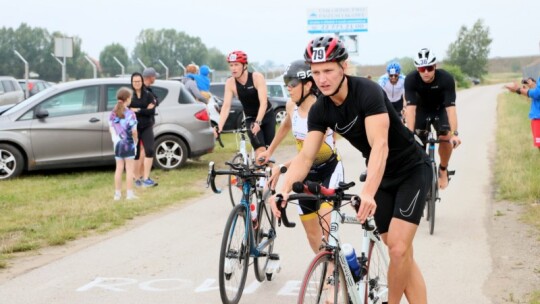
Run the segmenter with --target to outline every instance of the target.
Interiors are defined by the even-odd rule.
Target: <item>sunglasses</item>
[[[389,78],[398,78],[399,76],[399,74],[391,74],[390,73]]]
[[[432,65],[430,66],[418,67],[418,71],[421,73],[423,73],[427,71],[427,72],[431,72],[434,71],[435,67],[436,66]]]
[[[286,86],[292,88],[296,87],[297,85],[301,83],[301,80],[297,78],[288,77],[284,77],[284,81]]]

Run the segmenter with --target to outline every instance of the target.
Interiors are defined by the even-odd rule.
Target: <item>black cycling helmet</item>
[[[283,76],[284,82],[286,86],[295,87],[300,84],[302,85],[302,91],[300,99],[295,102],[297,106],[300,106],[305,99],[311,94],[318,96],[318,90],[313,80],[311,72],[311,68],[309,64],[302,60],[296,60],[291,63],[287,68]],[[307,82],[311,82],[312,84],[310,92],[305,96],[303,87]]]
[[[312,78],[310,65],[305,62],[306,61],[300,60],[296,60],[291,63],[287,68],[283,75],[284,80],[286,85],[291,79],[307,80]]]
[[[348,57],[348,53],[342,41],[338,37],[328,35],[330,36],[320,36],[314,39],[309,42],[304,54],[304,58],[307,63],[339,62],[346,60]]]

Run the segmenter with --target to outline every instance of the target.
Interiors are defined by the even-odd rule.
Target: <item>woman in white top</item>
[[[311,107],[317,100],[318,90],[312,78],[310,67],[302,59],[291,63],[284,74],[284,81],[291,97],[287,104],[287,115],[277,132],[275,137],[266,151],[261,153],[258,158],[267,161],[285,137],[290,130],[296,141],[297,150],[300,151],[308,131],[308,114]],[[322,145],[311,168],[306,180],[322,183],[325,187],[336,188],[339,182],[343,180],[343,167],[335,148],[335,140],[333,131],[328,129]],[[319,210],[313,210],[313,202],[307,202],[299,201],[298,210],[311,247],[315,254],[319,252],[322,236],[322,231],[316,211],[321,215],[328,214],[327,222],[329,224],[329,213],[332,207],[327,204],[322,204]],[[279,177],[278,166],[274,166],[273,177],[270,181],[271,187],[275,186]],[[282,165],[289,166],[290,159]]]

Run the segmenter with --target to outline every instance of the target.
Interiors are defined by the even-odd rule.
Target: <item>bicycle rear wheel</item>
[[[270,190],[266,190],[263,195],[262,200],[258,207],[258,227],[255,231],[256,246],[260,244],[264,241],[269,241],[269,243],[265,249],[261,251],[261,256],[254,259],[254,265],[255,275],[258,281],[261,282],[265,280],[265,272],[270,256],[273,252],[274,243],[273,243],[276,233],[275,229],[276,220],[268,205],[268,198],[272,195]],[[266,279],[271,280],[271,275]]]
[[[370,241],[368,258],[366,262],[367,269],[367,273],[361,280],[360,284],[364,284],[365,289],[364,299],[364,303],[376,304],[388,303],[388,280],[387,276],[388,272],[388,257],[382,242],[378,242]]]
[[[249,254],[250,247],[249,238],[247,237],[246,224],[246,219],[250,220],[245,205],[237,205],[232,210],[226,224],[223,236],[220,255],[219,270],[219,286],[222,302],[226,304],[234,304],[238,303],[242,295],[246,280],[250,253]]]
[[[231,202],[232,206],[238,205],[241,201],[243,193],[242,185],[242,180],[239,176],[233,175],[228,175],[228,185],[229,195]],[[240,164],[244,163],[243,157],[242,154],[236,154],[231,161],[231,163],[236,164]]]
[[[336,304],[349,304],[349,298],[345,279],[343,271],[340,265],[336,276],[334,270],[334,264],[333,253],[328,251],[318,253],[309,266],[301,284],[301,287],[297,304],[306,304],[319,303],[323,304],[327,302],[327,299]]]

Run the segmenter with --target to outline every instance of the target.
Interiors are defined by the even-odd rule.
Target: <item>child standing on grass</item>
[[[113,143],[116,161],[115,180],[115,189],[114,200],[120,200],[121,196],[122,182],[122,176],[125,169],[126,173],[126,183],[127,193],[126,198],[129,200],[138,198],[134,195],[133,188],[134,159],[136,154],[136,148],[138,140],[137,127],[137,120],[134,112],[129,109],[132,93],[130,89],[123,87],[117,91],[117,103],[110,115],[109,119],[110,131]]]

